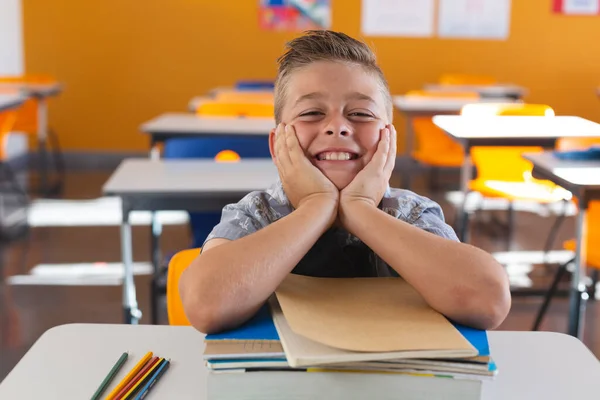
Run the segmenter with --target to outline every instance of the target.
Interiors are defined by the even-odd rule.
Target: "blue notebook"
[[[223,333],[207,335],[205,341],[218,340],[244,341],[249,340],[264,340],[279,341],[279,337],[269,310],[268,306],[264,305],[250,320],[238,328]],[[468,327],[455,323],[450,321],[458,330],[477,350],[480,357],[490,357],[489,345],[486,331]]]

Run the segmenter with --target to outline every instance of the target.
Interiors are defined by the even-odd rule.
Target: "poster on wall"
[[[321,29],[329,29],[331,25],[331,0],[259,0],[259,25],[263,30],[286,31],[292,31],[297,32],[306,30]]]
[[[600,0],[553,0],[553,11],[556,13],[568,15],[600,15]]]
[[[504,40],[508,38],[510,29],[511,0],[440,0],[439,6],[438,23],[438,36],[444,38],[479,39],[485,39]]]
[[[361,19],[361,30],[363,34],[373,36],[393,36],[416,37],[429,37],[433,35],[434,29],[435,4],[434,0],[362,0]]]

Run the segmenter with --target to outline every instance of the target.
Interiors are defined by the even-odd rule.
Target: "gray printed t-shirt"
[[[325,232],[294,269],[292,273],[318,277],[358,277],[395,276],[399,275],[358,238],[339,227],[334,226]],[[265,191],[256,191],[250,193],[237,203],[227,205],[223,209],[220,223],[213,228],[206,241],[216,238],[235,240],[253,233],[290,214],[293,209],[283,189],[281,182],[277,182]],[[407,190],[388,188],[380,203],[379,208],[390,215],[433,234],[452,240],[459,241],[454,230],[446,223],[440,206],[431,200]],[[371,229],[378,229],[375,225]]]

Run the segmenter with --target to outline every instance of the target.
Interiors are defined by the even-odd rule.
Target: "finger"
[[[389,146],[389,128],[385,128],[381,130],[381,136],[376,151],[368,165],[368,166],[376,171],[382,171],[386,163]]]
[[[300,145],[294,127],[291,125],[287,125],[285,128],[285,135],[287,148],[289,152],[291,163],[296,165],[305,161],[308,161],[305,155],[303,150]]]
[[[282,123],[278,125],[276,130],[275,147],[276,161],[279,169],[283,171],[290,168],[291,164],[291,161],[289,156],[289,152],[285,143],[285,137],[284,124]]]
[[[390,177],[395,166],[397,147],[397,134],[394,126],[391,123],[388,127],[390,136],[389,145],[386,162],[384,168],[384,170]]]

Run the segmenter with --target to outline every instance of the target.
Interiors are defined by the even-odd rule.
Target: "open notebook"
[[[273,317],[288,363],[293,367],[312,366],[413,358],[437,358],[441,359],[474,357],[479,355],[477,349],[442,315],[431,308],[414,288],[400,278],[317,278],[293,275],[288,276],[276,291],[276,299],[272,298],[270,302]]]

